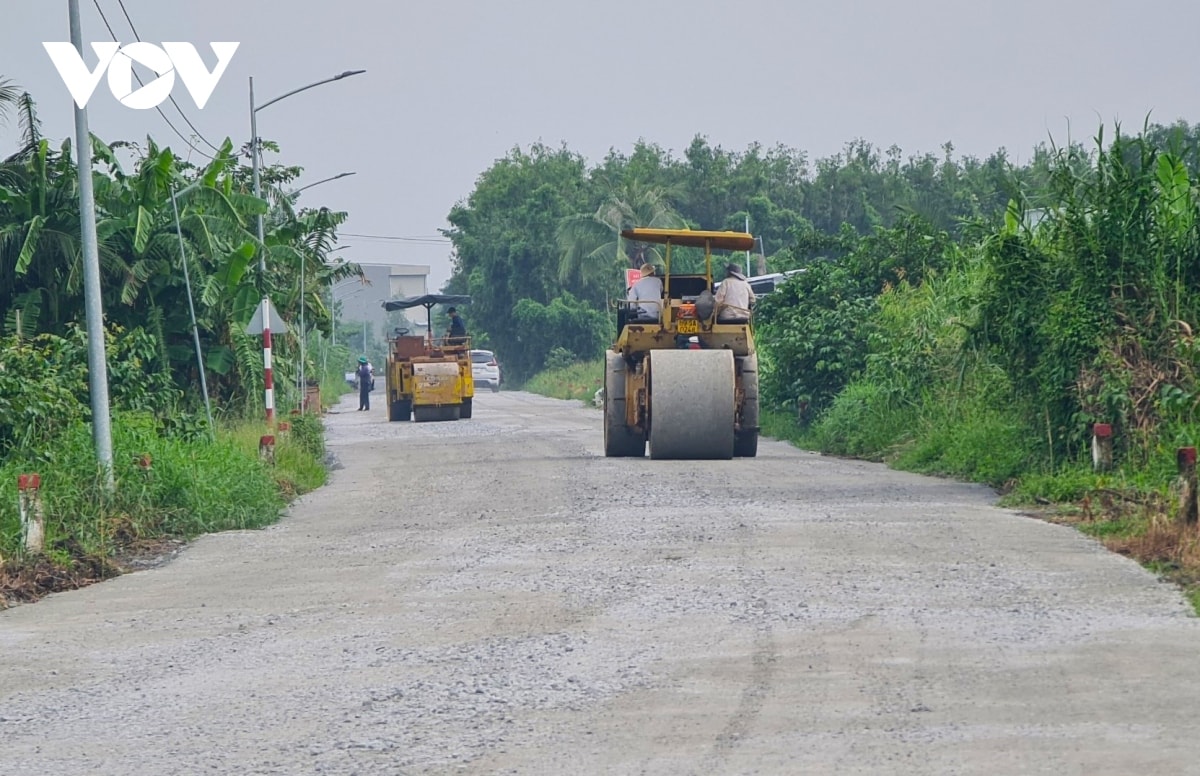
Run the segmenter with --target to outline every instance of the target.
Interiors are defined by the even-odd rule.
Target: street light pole
[[[268,427],[273,426],[274,414],[273,378],[271,364],[270,305],[268,284],[266,276],[266,258],[264,214],[260,212],[256,220],[260,255],[259,268],[264,294],[262,303],[264,370],[264,401]],[[262,199],[259,155],[260,157],[260,141],[257,129],[257,112],[290,96],[314,87],[366,72],[365,70],[343,71],[339,74],[295,89],[260,105],[255,105],[253,77],[249,78],[252,174],[254,194],[257,199]]]
[[[301,399],[300,407],[302,412],[307,409],[306,351],[307,339],[307,334],[305,326],[305,280],[306,260],[302,254],[301,258],[300,289],[299,299],[300,305],[300,351],[299,388]],[[309,188],[355,174],[354,172],[344,172],[337,175],[317,181],[289,192],[287,196],[292,197]]]
[[[305,190],[324,183],[336,180],[357,174],[354,172],[341,172],[343,173],[314,182],[288,192],[288,196],[293,196]]]
[[[98,250],[98,243],[92,175],[92,152],[86,109],[75,104],[75,136],[84,273],[84,290],[88,339],[89,389],[92,413],[93,437],[98,463],[102,467],[107,489],[111,491],[115,486],[114,478],[109,397]],[[72,43],[82,57],[84,53],[78,0],[68,0],[69,24]]]

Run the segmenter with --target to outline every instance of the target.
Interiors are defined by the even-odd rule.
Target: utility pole
[[[86,109],[75,104],[75,134],[79,195],[79,203],[84,272],[84,290],[88,341],[89,387],[92,413],[93,437],[98,463],[103,468],[106,486],[110,491],[115,487],[114,478],[106,354],[92,172],[92,154]],[[84,54],[78,0],[68,0],[69,20],[71,41],[82,58]]]
[[[746,249],[746,274],[749,276],[753,274],[751,271],[751,249]],[[749,224],[748,213],[745,217],[745,232],[749,235]]]

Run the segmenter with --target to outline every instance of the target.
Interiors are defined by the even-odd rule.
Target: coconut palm
[[[630,181],[612,188],[593,213],[568,216],[559,225],[556,236],[562,253],[559,270],[560,280],[565,284],[576,283],[584,287],[610,287],[625,267],[636,268],[647,262],[662,261],[658,249],[651,245],[637,243],[631,244],[619,236],[622,230],[634,227],[663,228],[681,228],[685,222],[674,209],[664,189],[634,181]]]
[[[15,113],[18,117],[21,134],[17,150],[0,161],[0,167],[32,152],[41,136],[40,123],[37,118],[34,102],[28,92],[23,91],[9,80],[0,78],[0,127],[6,126],[11,115]]]
[[[11,82],[11,80],[4,78],[0,78],[0,126],[2,126],[7,122],[8,114],[14,110],[21,93],[18,87]]]

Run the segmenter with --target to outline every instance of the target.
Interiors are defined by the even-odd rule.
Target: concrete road
[[[759,458],[725,463],[604,459],[596,410],[519,393],[484,394],[472,420],[437,424],[387,424],[382,407],[358,414],[351,396],[329,418],[329,440],[346,467],[269,530],[205,536],[165,566],[0,613],[0,774],[239,774],[1200,774],[1200,626],[1176,590],[1075,532],[994,508],[988,490],[762,444]]]

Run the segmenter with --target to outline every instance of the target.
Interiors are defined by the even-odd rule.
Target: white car
[[[472,365],[472,374],[474,382],[478,385],[487,384],[493,392],[499,392],[501,380],[500,368],[493,352],[488,350],[470,350]]]

